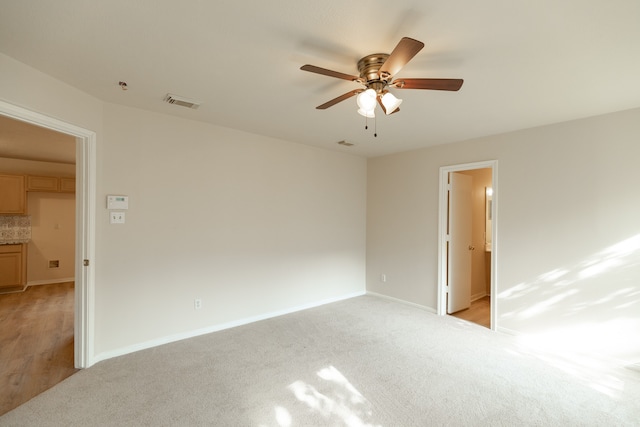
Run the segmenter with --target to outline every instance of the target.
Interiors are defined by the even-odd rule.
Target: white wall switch
[[[124,224],[125,222],[125,212],[111,211],[110,214],[110,224]]]

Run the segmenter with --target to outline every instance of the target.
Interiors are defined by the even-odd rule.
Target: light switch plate
[[[125,222],[125,212],[111,211],[110,214],[110,224],[124,224]]]

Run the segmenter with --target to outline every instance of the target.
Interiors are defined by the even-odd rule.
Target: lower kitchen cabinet
[[[26,284],[26,254],[27,250],[25,244],[7,244],[5,245],[0,245],[0,293],[9,291],[22,290]]]

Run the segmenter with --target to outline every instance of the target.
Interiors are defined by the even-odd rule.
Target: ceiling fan
[[[387,115],[399,111],[399,106],[402,101],[389,92],[389,88],[402,89],[419,89],[453,91],[459,90],[463,83],[463,79],[419,78],[394,78],[401,69],[424,47],[424,43],[408,37],[403,37],[390,54],[378,53],[365,56],[358,61],[357,65],[359,76],[350,75],[307,64],[299,69],[306,71],[360,83],[365,88],[355,89],[316,107],[318,109],[326,109],[338,103],[357,95],[358,113],[367,117],[375,117],[374,111],[377,103]]]

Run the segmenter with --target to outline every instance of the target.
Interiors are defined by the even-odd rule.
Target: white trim
[[[121,348],[99,354],[93,359],[94,363],[116,357],[147,349],[174,342],[183,340],[240,326],[305,310],[348,299],[365,295],[365,291],[360,291],[344,295],[298,306],[237,320],[171,335]]]
[[[492,245],[491,268],[491,295],[497,295],[497,285],[498,281],[497,272],[498,250],[498,161],[496,160],[485,161],[440,167],[439,188],[439,212],[438,219],[439,223],[438,244],[438,271],[437,275],[438,285],[438,294],[437,299],[438,303],[437,314],[442,315],[446,315],[446,285],[445,281],[447,264],[446,244],[447,238],[447,201],[448,173],[453,172],[488,168],[492,169],[492,185],[493,191],[492,202]],[[497,321],[497,302],[492,297],[490,313],[491,329],[498,330]]]
[[[74,359],[76,368],[86,368],[94,364],[93,357],[94,347],[93,343],[94,327],[94,287],[95,275],[94,271],[95,235],[95,177],[96,161],[95,156],[96,136],[95,132],[74,125],[0,100],[0,114],[21,121],[60,132],[76,137],[76,238],[75,269],[76,279],[75,294]],[[84,267],[83,263],[84,258],[90,260],[90,267]]]
[[[63,278],[47,280],[40,280],[27,282],[27,287],[34,286],[38,286],[50,284],[56,284],[61,283],[74,282],[76,278],[72,277],[68,277],[70,278]]]
[[[437,310],[433,308],[426,306],[421,305],[401,299],[369,291],[367,291],[367,295],[369,295],[389,300],[418,308],[429,312],[437,315]]]
[[[472,302],[476,301],[487,296],[488,296],[485,291],[484,293],[480,293],[473,295],[471,295],[470,300]]]

